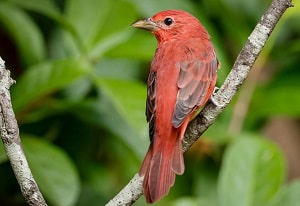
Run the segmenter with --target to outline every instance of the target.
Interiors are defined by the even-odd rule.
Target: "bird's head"
[[[209,39],[209,36],[206,30],[202,25],[197,18],[187,12],[179,10],[165,10],[167,11],[162,11],[158,13],[151,17],[145,19],[139,20],[132,24],[133,27],[148,30],[155,35],[159,43],[180,39],[193,38],[200,38]]]

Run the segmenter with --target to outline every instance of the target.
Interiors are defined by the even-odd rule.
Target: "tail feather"
[[[182,148],[182,140],[184,136],[184,133],[187,127],[188,123],[190,120],[190,116],[186,118],[186,119],[182,124],[180,128],[181,129],[178,136],[177,140],[174,147],[173,156],[172,169],[176,174],[181,175],[184,173],[185,168],[183,155]]]
[[[172,161],[167,159],[166,158],[160,151],[153,156],[151,163],[151,166],[149,172],[149,178],[148,182],[150,195],[151,197],[151,201],[156,201],[158,200],[169,192],[171,186],[173,186],[175,181],[175,175],[173,171],[171,169],[171,165]]]
[[[152,143],[151,143],[148,149],[147,153],[145,157],[138,173],[139,173],[139,176],[144,176],[144,174],[146,178],[146,174],[150,172],[148,172],[150,165],[151,161],[153,154],[152,155],[153,151],[153,147]]]
[[[181,140],[178,140],[174,148],[173,157],[172,165],[172,169],[174,172],[175,173],[181,175],[184,173],[185,166],[184,165],[184,160],[182,151],[182,147]]]
[[[174,141],[174,146],[170,148],[171,147],[165,148],[161,148],[154,153],[152,143],[150,146],[147,153],[139,172],[139,175],[144,175],[144,179],[143,183],[144,193],[147,203],[152,203],[160,199],[168,193],[170,189],[174,184],[175,180],[175,174],[182,174],[184,171],[184,163],[183,156],[181,148],[181,139],[175,136]],[[163,146],[166,146],[164,144],[160,144]]]

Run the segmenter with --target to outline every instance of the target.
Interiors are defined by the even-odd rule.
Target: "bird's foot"
[[[220,107],[224,107],[225,105],[225,103],[219,103],[214,97],[214,95],[218,92],[219,88],[217,87],[215,87],[213,93],[210,98],[211,101],[215,106]]]

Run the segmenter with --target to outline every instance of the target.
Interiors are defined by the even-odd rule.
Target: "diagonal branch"
[[[213,98],[219,105],[223,105],[219,107],[211,103],[207,105],[195,119],[189,123],[183,142],[183,150],[187,151],[196,140],[211,126],[229,103],[232,99],[244,81],[247,77],[250,70],[253,66],[255,62],[263,48],[265,44],[275,27],[278,22],[288,7],[293,7],[292,0],[274,0],[262,17],[248,38],[248,39],[238,56],[231,70],[223,84],[217,93]]]
[[[187,151],[196,140],[215,122],[217,118],[222,112],[232,99],[243,82],[246,78],[255,61],[262,50],[268,38],[286,9],[293,6],[291,0],[274,0],[260,20],[251,34],[236,60],[231,71],[227,77],[224,83],[214,97],[214,100],[219,104],[217,105],[211,103],[207,104],[197,117],[192,121],[189,124],[183,140],[183,150]],[[142,194],[142,185],[143,177],[139,177],[137,173],[132,179],[112,200],[107,203],[107,206],[124,205],[132,205]]]
[[[21,189],[22,193],[26,200],[29,205],[36,206],[45,206],[47,205],[35,181],[31,172],[24,153],[22,148],[19,134],[19,130],[15,116],[12,108],[11,99],[9,91],[10,86],[16,82],[10,77],[10,71],[5,69],[4,62],[0,56],[0,122],[1,136],[5,150],[14,172]]]

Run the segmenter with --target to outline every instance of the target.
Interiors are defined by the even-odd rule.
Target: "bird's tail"
[[[144,177],[143,185],[144,193],[147,203],[152,203],[160,199],[168,193],[170,189],[174,184],[175,180],[175,175],[177,174],[181,175],[184,171],[184,163],[181,140],[182,138],[180,132],[173,128],[172,135],[169,136],[172,138],[162,138],[156,137],[154,138],[156,142],[150,144],[149,148],[141,167],[139,171],[139,175]]]

